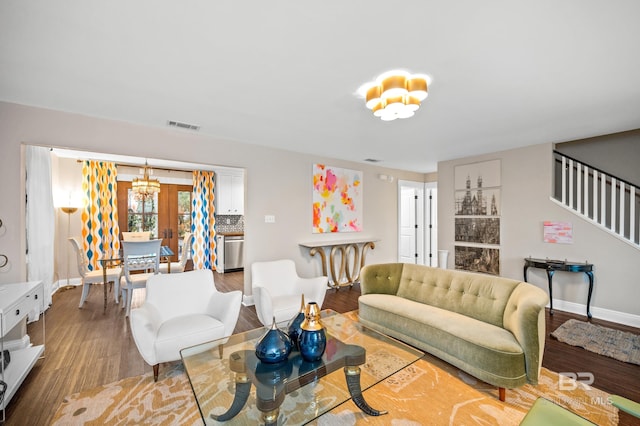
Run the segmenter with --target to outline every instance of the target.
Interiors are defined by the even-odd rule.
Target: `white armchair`
[[[327,291],[328,277],[324,276],[311,278],[300,278],[296,271],[294,261],[287,259],[273,261],[257,262],[251,265],[251,274],[253,296],[256,310],[259,320],[266,326],[270,326],[275,316],[277,322],[284,321],[292,318],[300,310],[301,294],[305,295],[305,302],[315,302],[321,307]]]
[[[129,318],[133,338],[143,360],[153,366],[154,380],[158,379],[159,363],[181,360],[180,350],[187,347],[227,337],[232,334],[238,319],[241,305],[242,291],[235,291],[223,293],[216,290],[212,270],[196,270],[178,274],[162,274],[150,276],[147,281],[145,302],[138,308],[132,310]]]

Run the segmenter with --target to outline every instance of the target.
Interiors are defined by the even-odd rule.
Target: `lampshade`
[[[160,192],[160,184],[159,180],[155,179],[150,179],[149,176],[151,168],[145,163],[144,170],[142,178],[134,178],[132,182],[132,191],[142,197],[146,197]]]
[[[413,116],[420,106],[422,101],[428,96],[428,84],[426,76],[418,75],[411,75],[403,71],[393,71],[382,74],[375,81],[365,85],[365,99],[366,107],[372,110],[374,116],[379,117],[384,121],[391,121],[400,118],[407,118]]]

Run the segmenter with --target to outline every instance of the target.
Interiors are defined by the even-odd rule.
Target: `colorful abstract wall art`
[[[319,164],[314,164],[313,169],[313,233],[356,232],[362,231],[362,172]]]
[[[543,224],[543,238],[545,243],[572,244],[573,242],[573,237],[572,222],[567,222],[544,221]]]

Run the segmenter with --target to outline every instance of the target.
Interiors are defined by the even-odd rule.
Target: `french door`
[[[142,199],[131,191],[131,182],[118,181],[118,223],[121,231],[150,231],[152,239],[161,238],[163,246],[168,246],[175,254],[169,259],[176,262],[182,251],[182,241],[185,234],[191,231],[191,205],[192,187],[189,185],[161,184],[160,193]]]

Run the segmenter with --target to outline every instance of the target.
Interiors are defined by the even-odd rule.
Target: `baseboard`
[[[253,296],[251,295],[243,295],[242,305],[247,306],[252,306],[255,304],[253,300]]]
[[[63,279],[56,281],[53,290],[52,288],[52,293],[55,294],[55,292],[67,286],[67,285],[72,286],[81,286],[82,282],[81,278],[70,278],[68,282],[67,283],[67,279]]]
[[[640,316],[611,310],[603,308],[595,307],[591,306],[591,311],[593,318],[609,321],[634,327],[640,328]],[[554,310],[558,310],[586,316],[586,305],[557,299],[553,299],[554,306]]]

